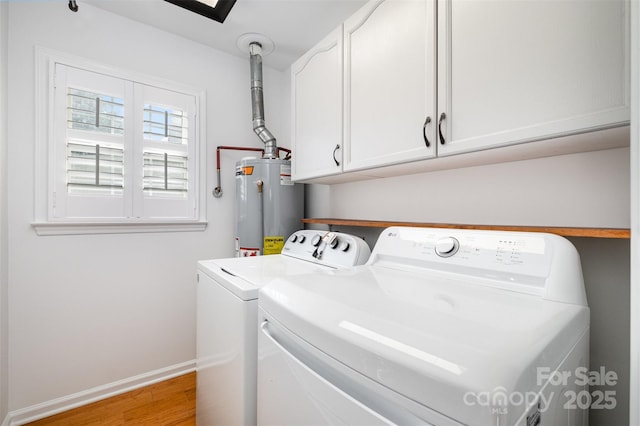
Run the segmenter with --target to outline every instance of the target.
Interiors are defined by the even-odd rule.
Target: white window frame
[[[32,225],[38,235],[121,233],[190,231],[203,231],[206,227],[206,174],[205,91],[186,85],[105,65],[89,60],[42,47],[36,47],[36,78],[35,87],[36,123],[35,180],[36,184],[35,205],[35,219]],[[193,141],[195,150],[191,150],[189,184],[193,186],[193,216],[189,218],[177,217],[144,217],[144,203],[141,190],[139,195],[135,190],[133,213],[130,217],[106,218],[84,217],[58,217],[54,214],[56,167],[54,155],[56,151],[55,131],[59,124],[54,123],[55,96],[54,91],[56,63],[144,85],[152,91],[156,89],[176,92],[195,97],[195,123],[189,124],[194,133]],[[135,122],[128,123],[128,127],[139,126],[143,117],[137,117]],[[132,116],[125,105],[125,119]],[[138,157],[128,161],[140,161]]]

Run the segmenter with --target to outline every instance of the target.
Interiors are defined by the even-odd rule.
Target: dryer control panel
[[[568,287],[580,288],[580,295],[584,294],[579,256],[574,246],[566,239],[553,234],[455,229],[398,227],[384,229],[378,240],[368,263],[391,266],[397,268],[410,267],[472,276],[476,278],[484,278],[493,285],[517,291],[541,295],[546,295],[565,292]],[[561,299],[581,300],[583,296],[556,296]]]
[[[283,255],[293,257],[298,259],[333,267],[346,267],[360,265],[366,263],[369,258],[371,251],[366,242],[360,238],[350,234],[317,230],[299,230],[292,234],[285,243],[284,247],[281,253]]]

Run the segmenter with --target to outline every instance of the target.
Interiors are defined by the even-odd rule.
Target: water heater
[[[275,254],[280,254],[286,240],[292,233],[301,228],[301,219],[303,215],[303,184],[295,184],[291,179],[291,160],[260,158],[246,158],[236,163],[235,177],[236,175],[236,221],[235,225],[236,239],[235,244],[236,256],[240,257]]]

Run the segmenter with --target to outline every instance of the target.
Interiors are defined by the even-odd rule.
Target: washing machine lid
[[[261,287],[278,277],[286,277],[334,269],[333,268],[278,254],[278,255],[261,256],[237,258],[228,258],[198,261],[198,270],[209,276],[230,291],[243,300],[252,300],[258,298],[258,292]]]
[[[469,282],[469,278],[455,273],[395,270],[374,265],[366,265],[349,270],[320,275],[308,275],[276,280],[261,290],[259,304],[270,316],[297,335],[337,360],[398,393],[465,424],[483,423],[482,419],[491,419],[493,407],[484,406],[473,399],[482,394],[493,395],[501,392],[507,397],[541,389],[542,383],[536,372],[538,367],[557,367],[571,349],[589,329],[589,311],[585,306],[549,301],[542,297]],[[506,422],[513,425],[527,407],[511,407]]]

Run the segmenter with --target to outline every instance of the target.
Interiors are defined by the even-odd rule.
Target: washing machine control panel
[[[331,232],[319,230],[299,230],[290,236],[286,242],[282,251],[283,255],[289,256],[308,261],[328,266],[337,267],[344,267],[360,265],[366,263],[371,252],[370,248],[364,240],[356,236],[349,234],[337,232]]]

